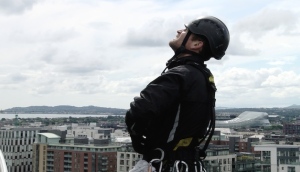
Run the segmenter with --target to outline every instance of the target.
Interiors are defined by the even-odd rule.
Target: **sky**
[[[206,63],[208,67],[214,75],[217,88],[216,99],[216,107],[259,108],[284,107],[300,103],[300,0],[253,0],[249,1],[229,0],[94,0],[0,0],[0,109],[6,109],[14,107],[67,105],[76,106],[95,106],[128,109],[130,103],[148,83],[160,75],[163,70],[168,59],[172,57],[174,53],[168,44],[176,35],[177,30],[184,28],[184,24],[202,16],[214,16],[222,20],[228,27],[230,34],[230,43],[225,55],[221,60],[212,59]]]

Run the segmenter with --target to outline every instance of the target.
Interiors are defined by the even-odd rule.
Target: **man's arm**
[[[181,68],[176,68],[171,70],[160,76],[148,84],[144,90],[142,90],[139,97],[135,97],[133,102],[130,103],[130,108],[127,113],[126,116],[129,126],[136,122],[144,124],[141,126],[146,128],[150,121],[157,119],[161,115],[169,109],[174,103],[179,102],[182,85],[184,82],[184,73]]]
[[[140,97],[135,97],[133,102],[131,102],[130,107],[126,114],[126,122],[127,128],[132,138],[136,137],[140,138],[147,133],[147,130],[150,126],[151,122],[156,120],[168,110],[175,103],[179,103],[180,99],[180,94],[184,77],[184,73],[183,69],[179,67],[180,68],[175,68],[171,70],[160,76],[150,83],[145,89],[140,92]]]

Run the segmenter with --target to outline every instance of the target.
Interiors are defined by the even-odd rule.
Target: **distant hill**
[[[288,117],[286,116],[293,117],[300,117],[300,106],[298,105],[291,105],[293,106],[283,107],[285,108],[279,107],[281,108],[276,107],[270,108],[226,108],[220,109],[216,108],[216,114],[226,113],[233,114],[239,114],[246,111],[250,111],[265,112],[269,114],[267,115],[276,115],[283,116]]]
[[[292,105],[285,108],[292,109],[300,109],[300,105]]]
[[[126,111],[126,109],[109,108],[105,107],[90,106],[78,107],[65,105],[62,105],[58,106],[39,106],[19,107],[15,107],[8,109],[2,111],[2,113],[21,114],[102,114],[121,115],[125,115]]]
[[[234,109],[236,108],[228,107],[215,107],[216,110],[229,109]]]
[[[15,107],[8,109],[0,111],[0,113],[15,114],[98,114],[125,115],[127,110],[128,109],[109,108],[105,107],[89,106],[78,107],[66,105],[61,105],[59,106],[39,106],[19,107]],[[275,108],[277,107],[271,108],[234,108],[220,107],[216,107],[216,112],[217,114],[222,113],[226,113],[239,114],[245,111],[252,111],[265,112],[271,115],[294,116],[300,117],[300,105],[293,105],[283,108]]]

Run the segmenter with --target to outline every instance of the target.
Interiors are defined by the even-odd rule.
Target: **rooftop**
[[[112,144],[100,146],[95,146],[91,144],[84,145],[68,144],[49,144],[49,146],[64,147],[70,147],[85,148],[115,148],[122,147],[122,145],[120,144]]]
[[[300,145],[286,145],[272,144],[266,144],[264,145],[255,145],[255,147],[265,147],[269,148],[273,147],[280,148],[300,148]]]
[[[42,135],[48,138],[59,138],[61,137],[57,135],[52,133],[38,133],[38,135]]]

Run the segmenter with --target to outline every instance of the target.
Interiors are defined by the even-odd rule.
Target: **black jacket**
[[[146,136],[146,145],[147,149],[161,148],[164,149],[173,149],[179,140],[190,137],[201,138],[206,133],[210,117],[209,118],[210,108],[208,105],[208,93],[207,80],[202,72],[191,63],[195,63],[206,69],[206,65],[199,59],[201,58],[194,56],[184,57],[172,62],[168,67],[168,71],[163,74],[148,84],[145,89],[140,92],[140,97],[135,97],[134,100],[130,105],[130,109],[126,115],[126,122],[129,129],[134,122],[137,132]],[[189,145],[193,147],[197,145]]]

